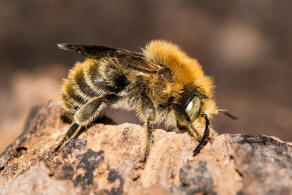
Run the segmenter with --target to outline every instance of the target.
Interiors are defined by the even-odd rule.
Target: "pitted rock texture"
[[[63,122],[61,108],[57,103],[50,102],[45,105],[34,108],[29,116],[23,132],[0,156],[0,194],[139,194],[287,194],[292,193],[292,146],[267,136],[232,135],[226,134],[218,136],[214,131],[211,139],[197,156],[193,157],[192,152],[197,144],[188,133],[167,132],[159,129],[154,130],[152,147],[146,163],[142,163],[143,157],[145,133],[143,127],[133,124],[109,125],[98,123],[94,124],[82,133],[78,138],[71,141],[58,152],[53,152],[70,125]]]

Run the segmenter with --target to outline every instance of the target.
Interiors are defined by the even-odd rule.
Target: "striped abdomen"
[[[124,89],[129,83],[125,74],[123,74],[121,70],[117,68],[117,65],[115,61],[111,59],[96,60],[92,59],[88,59],[81,63],[79,61],[70,71],[67,79],[65,79],[62,88],[63,102],[63,106],[69,118],[73,119],[72,118],[76,112],[78,110],[87,102],[94,98],[106,95],[113,93],[118,93]]]

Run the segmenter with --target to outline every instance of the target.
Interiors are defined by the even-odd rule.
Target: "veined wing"
[[[70,44],[64,43],[62,44],[58,44],[57,46],[61,49],[72,51],[73,51],[81,55],[83,55],[89,58],[98,59],[100,59],[104,57],[115,57],[120,61],[121,65],[125,66],[127,68],[131,69],[148,74],[152,74],[154,75],[158,73],[164,67],[158,64],[155,64],[146,60],[145,59],[142,53],[135,52],[122,49],[108,47],[104,46],[90,45]]]

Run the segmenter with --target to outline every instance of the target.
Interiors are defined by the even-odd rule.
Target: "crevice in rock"
[[[133,176],[132,181],[136,182],[141,176],[142,175],[138,175],[134,177]]]
[[[24,154],[25,154],[28,148],[23,146],[20,146],[16,148],[16,158],[18,158],[22,156]]]
[[[235,172],[242,178],[243,178],[243,174],[235,167]],[[235,164],[234,159],[235,159],[233,155],[229,155],[229,159],[231,162],[231,163]]]
[[[243,178],[243,174],[237,169],[235,169],[235,170],[241,178]]]

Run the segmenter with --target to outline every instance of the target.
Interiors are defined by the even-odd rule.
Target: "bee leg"
[[[176,104],[172,104],[171,107],[172,110],[174,110],[177,122],[177,128],[181,131],[183,132],[187,130],[191,135],[192,136],[198,141],[200,141],[201,137],[200,133],[194,128],[188,115],[185,111],[181,106]]]
[[[152,125],[148,120],[145,124],[146,137],[144,138],[146,138],[145,143],[145,150],[143,162],[146,162],[150,149],[151,144],[152,140],[151,138],[152,134]]]
[[[104,96],[96,98],[90,101],[85,104],[78,110],[74,116],[74,120],[75,122],[73,123],[63,139],[60,143],[55,150],[56,151],[58,150],[77,136],[82,128],[90,124],[99,114],[106,106],[106,104],[110,104],[117,100],[117,97],[112,95],[108,95],[104,97]]]
[[[78,124],[83,125],[81,126],[86,126],[93,122],[100,113],[101,111],[105,109],[106,106],[112,104],[118,100],[120,98],[119,97],[113,94],[111,94],[109,95],[103,96],[95,98],[85,104],[78,110],[74,116],[74,121]]]
[[[55,149],[55,151],[57,151],[69,142],[77,135],[81,128],[81,126],[76,123],[73,123],[68,131],[65,136],[59,144]]]
[[[143,162],[146,162],[148,156],[150,151],[152,140],[152,125],[156,114],[154,106],[152,102],[145,92],[144,91],[141,95],[141,104],[142,112],[145,118],[145,134],[146,132],[145,141],[145,150]]]
[[[100,97],[92,100],[83,105],[75,114],[74,117],[74,121],[78,124],[83,125],[81,126],[86,126],[92,122],[99,114],[105,107],[106,105],[104,102],[104,97]]]
[[[191,136],[195,138],[199,143],[201,139],[201,136],[199,132],[195,129],[190,121],[186,120],[178,120],[177,122],[177,126],[180,131],[185,131],[187,130]]]
[[[173,103],[172,107],[175,111],[175,113],[177,121],[177,126],[179,130],[184,131],[185,131],[186,128],[188,131],[199,143],[195,149],[194,148],[193,154],[194,156],[199,153],[202,148],[205,144],[207,140],[209,134],[209,130],[208,125],[209,127],[209,122],[208,118],[206,114],[204,114],[201,116],[205,119],[206,123],[204,133],[202,138],[200,134],[195,128],[194,128],[189,117],[185,111],[181,106],[174,104]]]

